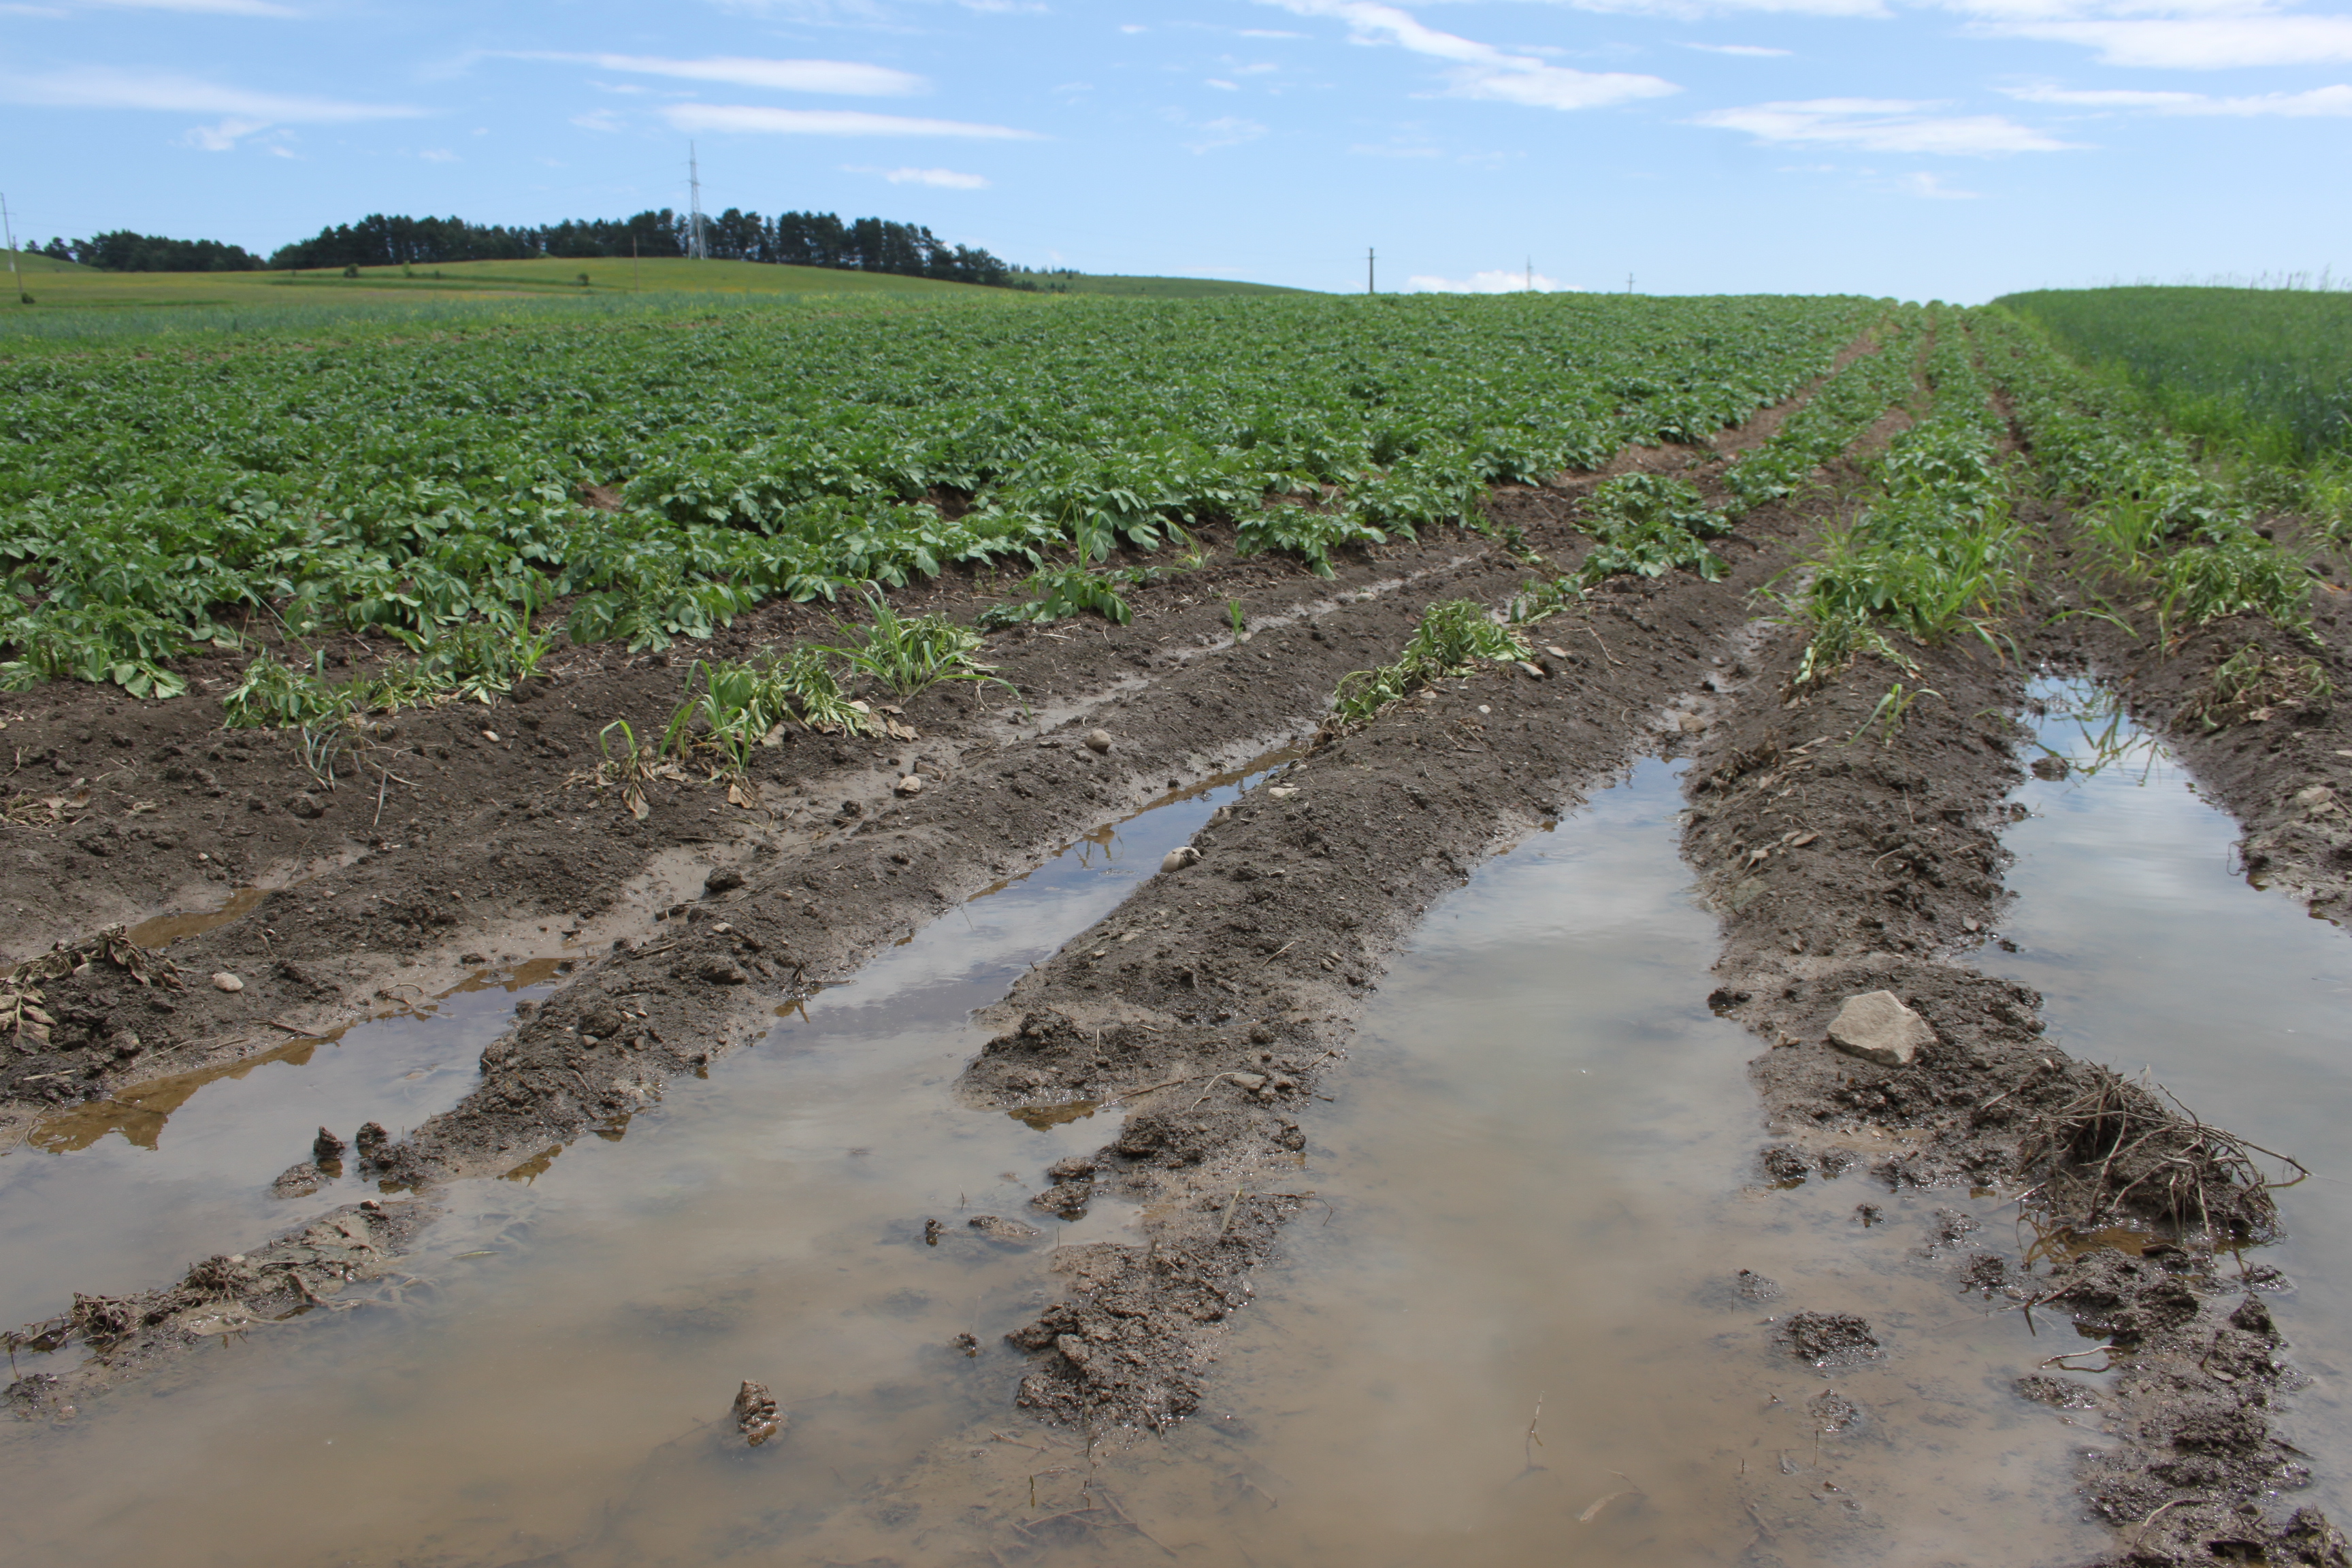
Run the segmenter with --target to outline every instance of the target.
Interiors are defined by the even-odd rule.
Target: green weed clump
[[[982,643],[982,634],[937,614],[910,617],[900,617],[881,593],[872,593],[867,597],[874,618],[856,646],[825,649],[842,658],[855,673],[873,679],[902,701],[943,680],[1003,686],[1009,692],[1015,688],[971,658]]]
[[[2216,731],[2235,723],[2263,721],[2280,710],[2295,711],[2320,710],[2333,696],[2336,689],[2315,659],[2267,653],[2258,646],[2249,644],[2217,665],[2207,684],[2182,707],[2179,719]]]
[[[1398,661],[1371,669],[1354,671],[1342,678],[1335,690],[1334,719],[1342,724],[1360,722],[1433,680],[1465,672],[1480,662],[1527,659],[1530,650],[1517,633],[1491,619],[1485,606],[1473,599],[1444,601],[1428,607]]]
[[[394,639],[412,649],[412,658],[393,661],[373,675],[356,674],[337,681],[328,675],[324,650],[314,650],[309,668],[286,663],[267,648],[247,668],[237,686],[223,699],[225,728],[312,726],[355,715],[466,700],[486,703],[535,673],[552,643],[551,634],[533,629],[527,608],[510,611],[500,606],[487,619],[425,633],[403,632]]]

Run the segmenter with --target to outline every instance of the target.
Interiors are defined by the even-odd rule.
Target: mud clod
[[[1806,1311],[1791,1315],[1782,1328],[1782,1337],[1793,1354],[1820,1367],[1848,1365],[1877,1357],[1883,1350],[1868,1321],[1859,1316]]]
[[[975,1215],[967,1222],[968,1226],[990,1241],[1010,1245],[1024,1245],[1038,1238],[1044,1234],[1039,1228],[1017,1220],[990,1215]]]

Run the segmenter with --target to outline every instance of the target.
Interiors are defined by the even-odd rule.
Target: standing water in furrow
[[[2016,798],[2028,814],[2004,837],[2018,859],[2006,877],[2019,901],[1979,963],[2042,991],[2052,1034],[2071,1054],[2150,1077],[2210,1123],[2302,1161],[2311,1176],[2277,1194],[2284,1240],[2243,1252],[2231,1265],[2265,1279],[2296,1372],[2312,1381],[2281,1404],[2282,1433],[2310,1458],[2314,1486],[2288,1500],[2315,1502],[2340,1518],[2352,1498],[2339,1463],[2352,1436],[2342,1392],[2352,1369],[2352,1334],[2336,1304],[2352,1289],[2352,1163],[2346,1162],[2343,1129],[2352,1121],[2352,1050],[2345,1022],[2352,997],[2352,948],[2342,931],[2242,875],[2238,857],[2239,825],[2202,797],[2166,749],[2132,724],[2111,697],[2081,680],[2052,680],[2036,686],[2038,743],[2068,766],[2044,765]],[[2137,1237],[2107,1237],[2135,1249]]]
[[[2070,1430],[2007,1392],[2006,1381],[2052,1350],[2006,1299],[1957,1294],[1951,1279],[1966,1234],[2008,1223],[1997,1198],[1948,1190],[1887,1192],[1861,1168],[1885,1149],[1857,1139],[1849,1174],[1781,1183],[1757,1166],[1758,1104],[1743,1069],[1757,1042],[1704,1003],[1718,936],[1675,849],[1680,765],[1649,762],[1439,902],[1366,1014],[1334,1105],[1319,1110],[1296,1185],[1317,1198],[1286,1230],[1287,1262],[1263,1273],[1199,1415],[1100,1463],[1078,1433],[1020,1429],[1036,1499],[1024,1531],[1052,1562],[1275,1563],[1298,1568],[1432,1563],[2000,1563],[2089,1558],[2104,1544],[2069,1488]],[[978,1500],[978,1454],[961,1470],[951,1458],[824,1542],[827,1561],[856,1552],[916,1563],[980,1560],[956,1513]],[[1794,1345],[1790,1319],[1802,1310],[1866,1316],[1879,1345]]]
[[[1000,1337],[1044,1300],[1044,1254],[1058,1244],[1118,1234],[1133,1207],[1109,1201],[1068,1226],[1025,1205],[1041,1168],[1108,1135],[1088,1105],[1024,1120],[968,1107],[950,1093],[957,1070],[981,1043],[966,1019],[1033,963],[1108,912],[1234,789],[1225,782],[1089,836],[1034,874],[963,906],[783,1017],[765,1045],[673,1085],[656,1109],[499,1180],[454,1184],[436,1194],[446,1212],[395,1271],[325,1305],[349,1314],[331,1334],[257,1325],[147,1384],[160,1395],[60,1429],[11,1423],[0,1438],[19,1503],[12,1527],[27,1555],[41,1562],[303,1563],[431,1552],[452,1563],[503,1563],[559,1550],[636,1563],[718,1561],[825,1510],[931,1441],[1000,1406],[1013,1361]],[[748,1450],[731,1421],[713,1425],[712,1389],[766,1383],[787,1403],[788,1440]]]

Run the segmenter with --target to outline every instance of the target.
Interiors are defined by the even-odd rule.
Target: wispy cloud
[[[2102,64],[2128,68],[2192,69],[2341,63],[2352,60],[2352,16],[2267,16],[2225,17],[2063,21],[2000,25],[1988,29],[2005,36],[2073,44],[2095,50]]]
[[[272,94],[226,86],[173,73],[101,67],[79,67],[38,75],[0,76],[0,101],[69,109],[119,109],[217,114],[268,123],[346,123],[420,116],[425,110],[407,105],[359,103],[337,99]]]
[[[877,175],[894,184],[918,184],[940,188],[974,190],[990,188],[991,183],[985,176],[942,168],[903,167],[892,169],[845,164],[843,172]]]
[[[612,110],[597,109],[571,117],[570,123],[584,130],[608,133],[620,132],[623,128],[623,121]]]
[[[201,125],[190,128],[182,137],[182,144],[207,152],[223,153],[235,151],[241,141],[268,128],[270,121],[230,117],[215,125]]]
[[[2125,89],[2067,89],[2048,86],[2015,87],[2002,89],[2008,96],[2025,101],[2105,111],[2140,111],[2167,115],[2242,117],[2273,116],[2296,118],[2352,116],[2352,86],[2339,84],[2299,92],[2221,97],[2186,91]]]
[[[1406,11],[1369,0],[1264,0],[1297,15],[1332,18],[1348,23],[1356,43],[1396,45],[1411,52],[1453,62],[1445,76],[1448,95],[1565,110],[1594,108],[1678,92],[1680,88],[1657,77],[1621,72],[1589,73],[1549,64],[1529,53],[1511,51],[1428,27]]]
[[[1769,103],[1709,111],[1694,117],[1693,124],[1743,132],[1769,144],[1846,145],[1875,153],[1978,155],[2070,150],[2077,146],[1999,115],[1955,115],[1939,112],[1945,104],[1892,100],[1826,99]]]
[[[1435,275],[1414,275],[1408,279],[1408,288],[1414,291],[1451,293],[1488,294],[1528,292],[1580,291],[1547,276],[1526,269],[1493,269],[1475,272],[1467,279],[1456,280]]]
[[[806,110],[688,103],[669,106],[663,112],[672,126],[679,131],[829,136],[920,136],[994,140],[1040,140],[1037,132],[998,125],[878,114],[857,110]]]
[[[1696,51],[1741,58],[1787,58],[1793,52],[1785,48],[1762,46],[1726,44],[1687,43],[1682,47]]]
[[[914,96],[928,91],[930,84],[923,77],[885,67],[849,61],[720,57],[690,59],[603,53],[592,54],[533,52],[510,54],[508,58],[585,65],[604,70],[778,90],[853,96],[892,97]]]
[[[1223,116],[1203,121],[1193,121],[1179,110],[1164,110],[1164,117],[1183,129],[1181,143],[1189,151],[1199,154],[1255,141],[1265,135],[1268,128],[1256,121],[1235,116]]]

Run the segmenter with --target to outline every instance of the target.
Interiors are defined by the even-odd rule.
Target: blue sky
[[[2020,287],[2352,268],[2352,16],[2285,0],[1494,0],[1389,5],[1362,0],[673,0],[660,5],[558,0],[13,0],[0,5],[0,178],[20,239],[123,228],[268,247],[377,210],[528,223],[685,205],[688,141],[698,146],[707,206],[897,216],[1029,265],[1232,277],[1321,289],[1361,289],[1367,247],[1378,248],[1381,287],[1638,288],[1645,292],[1845,291],[1975,301]]]

